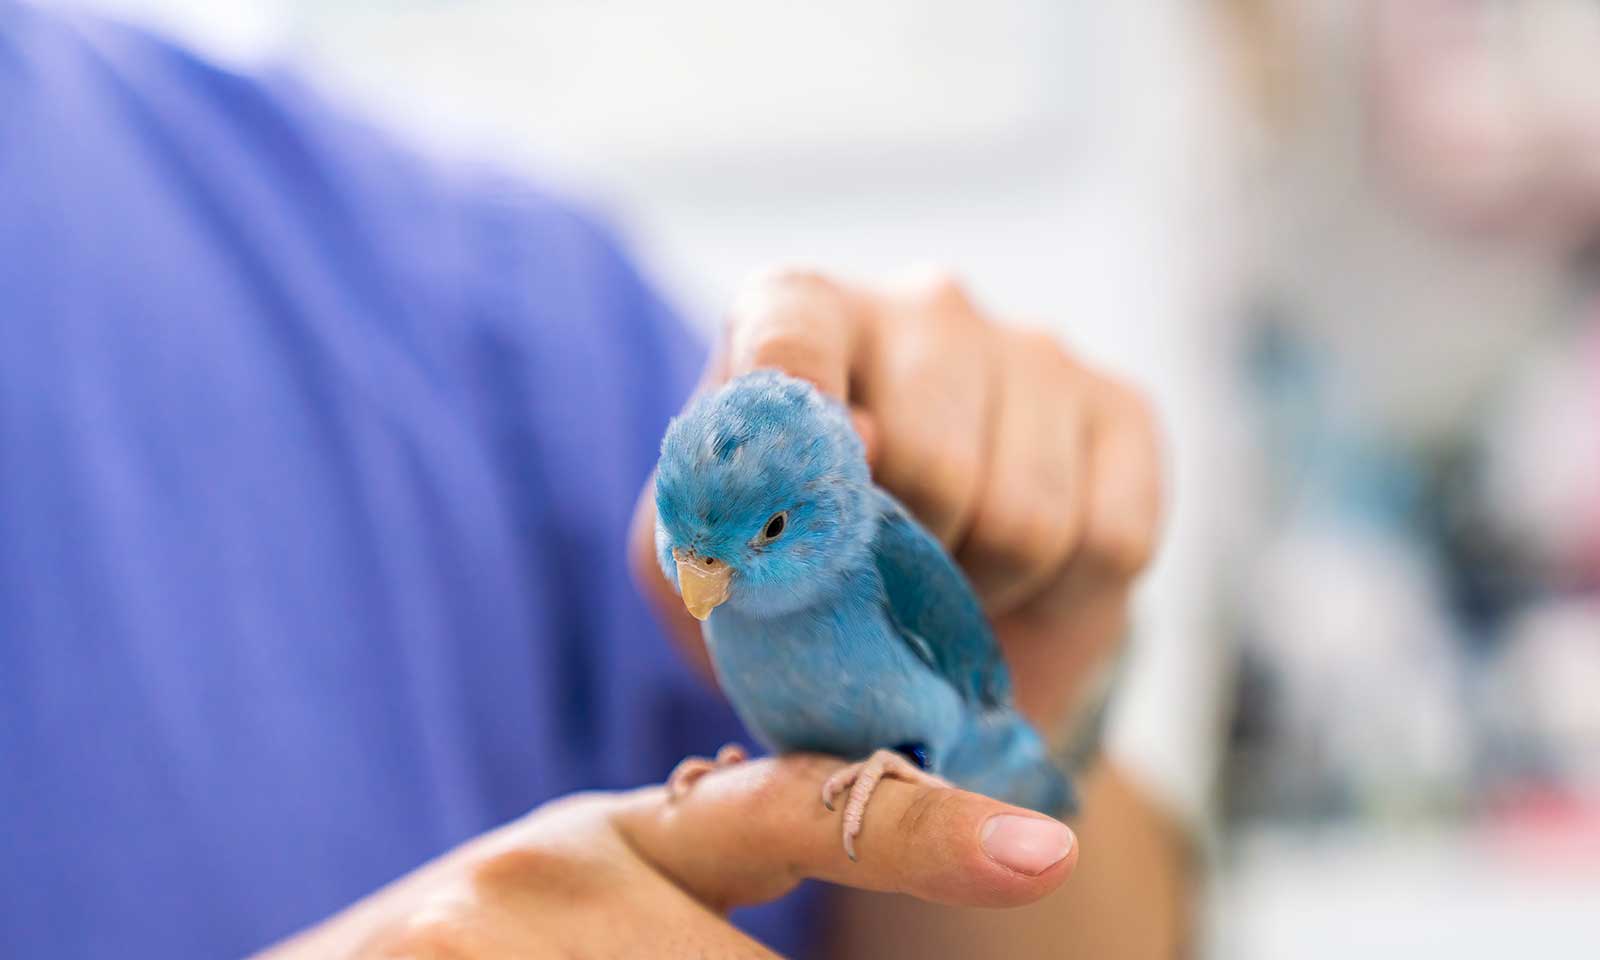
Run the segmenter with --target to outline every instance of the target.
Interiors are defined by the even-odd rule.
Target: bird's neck
[[[875,568],[869,562],[850,569],[827,575],[807,584],[804,596],[788,603],[774,604],[769,597],[742,598],[733,600],[713,611],[713,618],[725,616],[730,620],[736,620],[770,629],[785,620],[808,620],[833,616],[870,605],[881,597],[882,587]]]

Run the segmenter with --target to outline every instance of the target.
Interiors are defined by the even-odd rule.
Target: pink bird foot
[[[857,858],[854,841],[861,831],[865,810],[873,792],[882,778],[889,777],[915,784],[937,787],[949,787],[948,782],[917,767],[896,751],[880,749],[865,760],[843,768],[828,778],[822,787],[822,803],[831,812],[839,794],[848,789],[849,794],[843,813],[843,845],[848,857],[854,862]]]
[[[676,801],[687,795],[697,781],[706,774],[716,769],[742,762],[747,758],[744,748],[737,744],[730,743],[723,746],[717,753],[715,758],[695,757],[687,757],[676,766],[669,776],[666,786],[670,801]]]

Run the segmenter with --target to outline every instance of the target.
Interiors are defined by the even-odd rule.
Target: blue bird
[[[758,370],[700,398],[668,426],[655,479],[657,553],[662,570],[702,626],[718,681],[752,735],[774,752],[812,751],[865,760],[842,769],[822,787],[828,809],[849,789],[843,816],[843,844],[852,860],[867,803],[881,777],[959,786],[1052,815],[1071,809],[1073,792],[1039,736],[1014,708],[1009,671],[970,585],[937,540],[871,480],[863,447],[843,407],[801,379]],[[696,776],[714,764],[696,760],[679,769]],[[737,762],[743,752],[725,747],[716,763]]]

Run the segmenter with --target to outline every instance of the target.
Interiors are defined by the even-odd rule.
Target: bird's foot
[[[865,760],[845,767],[833,774],[822,786],[822,802],[829,811],[835,810],[835,800],[842,792],[849,790],[843,813],[843,843],[845,851],[852,861],[856,861],[855,839],[860,834],[865,810],[874,790],[882,778],[888,777],[916,784],[938,787],[949,787],[950,783],[935,775],[924,771],[906,759],[901,753],[891,750],[878,750]]]
[[[737,744],[730,743],[723,746],[717,753],[715,758],[695,757],[687,757],[676,766],[667,779],[666,788],[670,800],[676,801],[685,796],[698,780],[706,774],[716,769],[742,762],[747,758],[744,748]]]

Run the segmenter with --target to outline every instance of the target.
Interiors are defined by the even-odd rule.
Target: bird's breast
[[[936,748],[955,734],[963,709],[957,693],[911,652],[877,604],[862,604],[821,611],[813,610],[773,619],[749,618],[734,610],[718,609],[706,627],[707,642],[720,683],[751,733],[776,751],[814,750],[849,757],[863,756],[875,749],[916,741]]]

